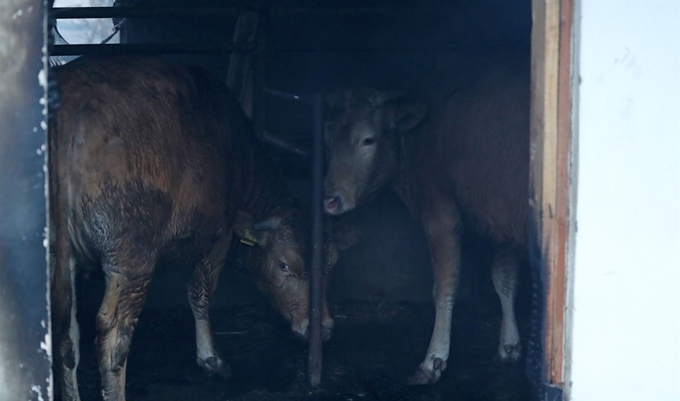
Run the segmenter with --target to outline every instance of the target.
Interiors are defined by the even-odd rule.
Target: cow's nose
[[[292,329],[295,334],[300,338],[306,340],[308,340],[309,332],[309,321],[310,320],[306,319],[297,324],[293,323]]]
[[[336,196],[326,196],[324,199],[324,209],[326,213],[331,214],[340,214],[342,207],[342,200],[340,196],[334,195]]]
[[[321,327],[322,341],[328,341],[332,337],[333,329],[333,323],[331,320],[330,324],[324,322]],[[309,342],[310,330],[311,328],[307,327],[303,329],[295,332],[298,338],[302,339]]]

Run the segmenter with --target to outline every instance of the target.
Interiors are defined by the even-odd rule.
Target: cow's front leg
[[[126,367],[132,336],[145,300],[152,277],[156,261],[155,255],[141,255],[113,254],[105,258],[103,265],[106,275],[106,288],[104,298],[97,316],[97,354],[102,386],[102,396],[105,401],[125,401]],[[130,246],[129,249],[140,249]]]
[[[447,365],[450,347],[451,321],[455,295],[459,277],[460,257],[460,222],[458,212],[451,202],[438,201],[427,205],[422,220],[428,241],[434,275],[434,288],[433,295],[436,312],[434,329],[426,356],[416,372],[408,380],[409,385],[435,384],[440,378]]]
[[[494,286],[501,303],[502,311],[502,321],[498,354],[502,362],[514,362],[520,359],[521,355],[521,349],[520,338],[515,315],[515,309],[514,305],[517,293],[518,275],[518,258],[515,250],[508,246],[497,246],[494,253],[494,258],[492,270],[492,278]]]
[[[229,377],[231,373],[229,365],[223,361],[216,349],[210,319],[209,312],[221,269],[224,265],[232,235],[224,235],[219,237],[212,249],[195,267],[192,279],[188,286],[188,297],[195,321],[197,354],[197,364],[210,375],[218,375],[224,377]]]

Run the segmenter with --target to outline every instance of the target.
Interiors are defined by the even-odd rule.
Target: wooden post
[[[540,245],[542,266],[547,282],[544,327],[545,374],[548,384],[562,386],[564,382],[565,327],[567,251],[569,235],[570,154],[571,146],[571,51],[572,24],[573,18],[573,0],[533,0],[532,8],[534,22],[532,34],[531,143],[531,195],[530,204],[532,208]]]

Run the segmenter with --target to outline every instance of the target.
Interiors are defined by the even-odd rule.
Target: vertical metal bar
[[[255,57],[255,65],[253,77],[253,111],[254,129],[256,137],[262,142],[264,135],[266,128],[266,93],[265,95],[266,81],[267,45],[266,31],[268,19],[268,11],[263,3],[260,10],[256,39],[257,47]]]
[[[323,150],[323,100],[321,95],[313,95],[313,125],[312,186],[312,256],[310,274],[310,326],[308,364],[308,372],[309,382],[312,387],[319,386],[321,380],[322,362],[322,340],[321,329],[322,287],[324,278],[323,259],[323,210],[322,212],[324,154]]]
[[[0,118],[2,124],[0,131],[0,401],[25,400],[51,400],[52,391],[48,264],[46,229],[47,223],[46,176],[47,60],[46,47],[47,29],[45,0],[2,0],[0,4]]]

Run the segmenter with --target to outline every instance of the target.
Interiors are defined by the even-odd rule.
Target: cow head
[[[308,212],[294,208],[280,207],[258,221],[253,221],[252,216],[244,211],[238,213],[234,231],[243,243],[257,248],[255,259],[250,262],[250,267],[259,289],[269,297],[275,308],[291,325],[292,330],[305,339],[308,337],[309,315],[309,273],[307,264],[311,240]],[[328,309],[326,294],[327,283],[332,267],[337,263],[338,251],[351,247],[359,240],[357,231],[346,226],[339,227],[334,230],[326,224],[327,231],[324,237],[324,279],[322,297],[322,338],[327,341],[331,336],[334,324]]]
[[[396,174],[398,169],[398,134],[415,128],[422,120],[427,112],[424,104],[402,101],[405,92],[358,89],[330,95],[327,99],[327,114],[325,130],[325,139],[328,165],[324,185],[325,194],[324,207],[326,213],[337,215],[348,211],[365,202],[387,185]]]

